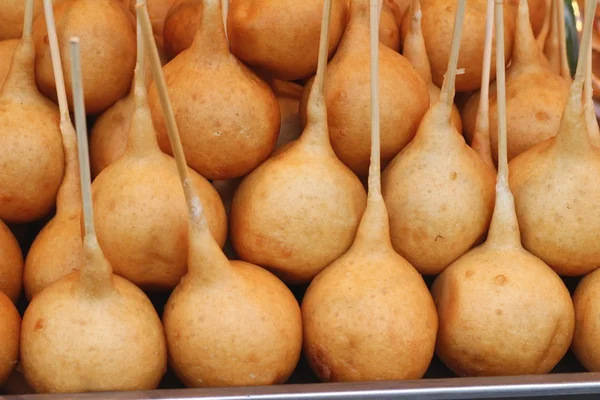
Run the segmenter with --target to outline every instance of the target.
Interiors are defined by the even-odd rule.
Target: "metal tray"
[[[600,395],[600,373],[574,373],[533,376],[485,378],[456,378],[398,382],[387,382],[340,384],[304,384],[249,388],[164,390],[137,392],[95,393],[68,395],[44,395],[0,396],[0,400],[47,400],[70,399],[77,400],[112,399],[116,400],[151,399],[216,399],[227,400],[258,399],[280,400],[310,399],[319,400],[376,399],[408,399],[431,400],[470,399],[557,398],[597,399]]]
[[[463,378],[455,377],[436,356],[423,380],[410,381],[319,384],[306,362],[302,359],[288,384],[264,387],[227,388],[211,389],[185,389],[170,370],[157,391],[73,394],[41,395],[28,394],[0,396],[0,400],[91,400],[102,399],[125,400],[158,399],[210,399],[233,400],[251,399],[270,400],[322,399],[327,400],[382,399],[435,400],[474,399],[538,399],[542,398],[561,399],[600,399],[600,373],[587,373],[577,361],[570,351],[550,374],[529,376]],[[9,393],[31,393],[20,373],[13,375],[12,388],[7,387]]]

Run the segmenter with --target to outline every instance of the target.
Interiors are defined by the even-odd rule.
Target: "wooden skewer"
[[[78,149],[81,192],[83,208],[84,234],[83,247],[86,263],[80,268],[80,279],[86,293],[96,296],[101,296],[112,290],[112,267],[104,255],[98,241],[95,229],[94,222],[91,189],[91,181],[86,114],[85,109],[80,54],[80,42],[78,37],[73,37],[69,40],[70,46],[72,87],[76,126],[78,139]]]
[[[77,135],[71,120],[64,79],[62,61],[58,42],[52,2],[51,0],[44,0],[44,10],[49,44],[60,114],[60,127],[63,145],[65,161],[65,170],[62,182],[56,198],[56,205],[57,213],[67,210],[75,215],[80,215],[82,205],[81,200],[78,153],[77,146]]]
[[[81,68],[80,52],[79,48],[80,38],[74,37],[69,40],[70,45],[72,86],[75,116],[75,122],[78,139],[78,151],[80,163],[80,175],[84,222],[84,242],[97,242],[93,216],[93,210],[91,190],[91,178],[89,158],[87,126]]]
[[[137,55],[137,59],[136,72],[135,70],[136,77],[139,81],[144,83],[146,79],[145,51],[143,35],[141,26],[140,17],[136,12],[136,35]],[[136,4],[146,4],[146,0],[137,0]]]
[[[48,35],[49,44],[56,86],[61,122],[70,121],[70,117],[65,86],[59,47],[53,10],[52,0],[44,0],[44,11]]]
[[[494,23],[494,0],[487,0],[487,8],[486,12],[488,24],[486,24],[485,37],[485,44],[484,46],[482,78],[481,83],[481,96],[480,98],[484,100],[483,103],[480,99],[480,110],[484,110],[487,118],[487,114],[489,106],[489,88],[491,64],[492,42]]]
[[[514,199],[509,187],[508,178],[506,111],[505,68],[504,47],[503,0],[495,0],[495,22],[497,65],[497,81],[498,119],[497,123],[498,137],[498,170],[496,188],[496,197],[494,211],[486,242],[496,246],[522,248],[517,218],[515,210]]]
[[[23,37],[31,37],[32,33],[33,17],[33,0],[26,0],[25,3],[24,21],[23,30],[23,34],[22,32]]]
[[[552,15],[551,0],[546,0],[546,11],[543,24],[541,29],[537,36],[536,40],[539,50],[543,53],[546,41],[548,37],[550,26]]]
[[[371,161],[368,181],[369,191],[369,195],[381,195],[380,148],[380,127],[379,82],[379,26],[380,18],[379,5],[377,0],[371,0],[370,15],[370,78],[371,100]]]
[[[321,27],[319,43],[319,51],[316,75],[310,90],[306,109],[307,125],[303,131],[298,141],[300,143],[310,143],[314,144],[319,143],[319,145],[332,150],[329,135],[327,124],[327,117],[324,92],[325,88],[325,77],[327,68],[330,18],[331,18],[332,0],[325,0],[323,6],[323,10],[321,18]]]
[[[152,28],[146,6],[143,1],[138,1],[136,8],[139,18],[141,29],[145,42],[148,46],[151,70],[156,84],[159,100],[163,109],[165,110],[164,114],[167,130],[175,158],[177,162],[178,171],[182,180],[184,187],[189,184],[189,175],[187,167],[185,163],[185,157],[174,115],[173,109],[168,96],[168,91],[162,70],[160,59],[156,46],[150,45],[153,40]]]
[[[587,67],[587,58],[589,54],[588,50],[591,43],[591,39],[593,26],[594,12],[596,5],[595,0],[586,1],[584,16],[583,32],[575,75],[570,88],[566,106],[563,113],[562,121],[572,125],[568,128],[560,129],[554,139],[557,143],[559,148],[568,149],[572,153],[576,151],[587,151],[592,144],[592,139],[589,132],[585,109],[585,100],[583,97],[585,78]],[[582,113],[584,120],[583,129],[574,126],[578,121]]]
[[[489,128],[489,88],[491,64],[492,36],[494,21],[494,0],[488,0],[487,5],[485,38],[481,84],[480,97],[475,124],[475,131],[472,142],[472,146],[480,155],[485,162],[493,169],[495,169],[491,153],[491,148]]]
[[[595,14],[596,0],[588,0],[585,4],[585,9],[583,31],[582,40],[580,46],[578,61],[575,76],[575,80],[581,84],[581,91],[583,91],[583,84],[585,80],[585,75],[587,64],[586,58],[590,54],[585,50],[591,48],[592,37],[593,21]]]
[[[332,7],[332,0],[325,0],[323,9],[324,15],[322,19],[320,38],[318,62],[317,71],[315,79],[318,84],[318,92],[322,97],[324,94],[325,74],[326,72],[328,47],[329,29],[330,19]]]
[[[458,55],[459,55],[461,36],[465,12],[466,0],[458,0],[457,10],[454,23],[453,32],[453,37],[451,47],[451,51],[446,74],[441,92],[440,101],[445,102],[448,108],[448,118],[449,118],[454,101],[455,89],[455,84],[457,72]]]
[[[561,76],[571,82],[572,78],[570,68],[568,62],[568,58],[566,44],[566,34],[565,21],[564,8],[564,4],[561,0],[558,5],[557,11],[558,15],[558,31],[559,39],[560,61],[560,66]]]
[[[153,36],[152,28],[146,5],[142,3],[137,3],[136,8],[144,39],[146,48],[149,52],[150,65],[157,90],[158,95],[163,111],[168,135],[184,191],[189,213],[190,221],[196,228],[202,231],[208,231],[208,224],[203,212],[203,207],[199,197],[194,189],[190,179],[184,152],[181,142],[179,133],[171,103],[168,95],[168,91],[157,48]]]
[[[229,0],[221,0],[222,9],[222,13],[223,25],[226,39],[229,46],[228,32],[228,28],[227,30],[228,24],[229,4]]]
[[[496,56],[496,63],[497,96],[498,100],[497,110],[498,130],[498,182],[503,184],[508,185],[508,168],[507,145],[506,105],[505,80],[504,56]],[[496,40],[496,55],[504,55],[504,45],[503,0],[495,0],[495,18]]]

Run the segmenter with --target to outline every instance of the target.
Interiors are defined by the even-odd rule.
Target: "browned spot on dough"
[[[327,362],[325,356],[324,351],[317,347],[313,347],[312,352],[310,352],[310,361],[313,366],[315,371],[320,378],[324,381],[331,381],[332,376],[332,372],[330,367]]]
[[[282,248],[280,249],[281,255],[281,257],[285,258],[289,258],[292,257],[292,251],[286,248]]]
[[[413,239],[413,240],[418,241],[427,240],[427,234],[424,230],[420,229],[414,232],[410,232],[410,234]]]
[[[117,203],[115,199],[112,199],[109,204],[109,206],[108,208],[110,212],[115,212],[117,209]]]
[[[499,285],[504,285],[506,281],[506,277],[503,275],[499,275],[495,277],[495,282]]]
[[[117,114],[113,116],[115,125],[118,125],[125,124],[126,120],[125,116],[122,114]]]
[[[550,118],[548,114],[546,112],[540,111],[536,113],[535,116],[538,121],[545,121],[549,119]]]
[[[282,370],[281,370],[275,375],[274,382],[276,384],[284,384],[288,379],[289,378],[287,374]]]
[[[451,180],[456,180],[457,176],[457,173],[454,171],[450,174]]]
[[[259,234],[257,234],[255,238],[255,243],[257,247],[261,247],[263,246],[265,241],[265,237],[263,235]]]
[[[347,344],[350,349],[354,350],[358,347],[356,341],[352,338],[348,338],[348,344]]]
[[[499,309],[497,309],[496,308],[495,313],[497,316],[501,316],[503,313],[503,311]]]
[[[471,278],[475,273],[473,270],[469,270],[465,273],[465,277],[467,278]]]
[[[34,327],[34,332],[37,331],[38,331],[44,328],[44,321],[41,317],[40,319],[38,319]]]
[[[254,240],[256,247],[261,248],[268,248],[279,253],[279,256],[283,258],[290,258],[293,253],[284,243],[281,243],[266,236],[261,234],[257,234]]]

